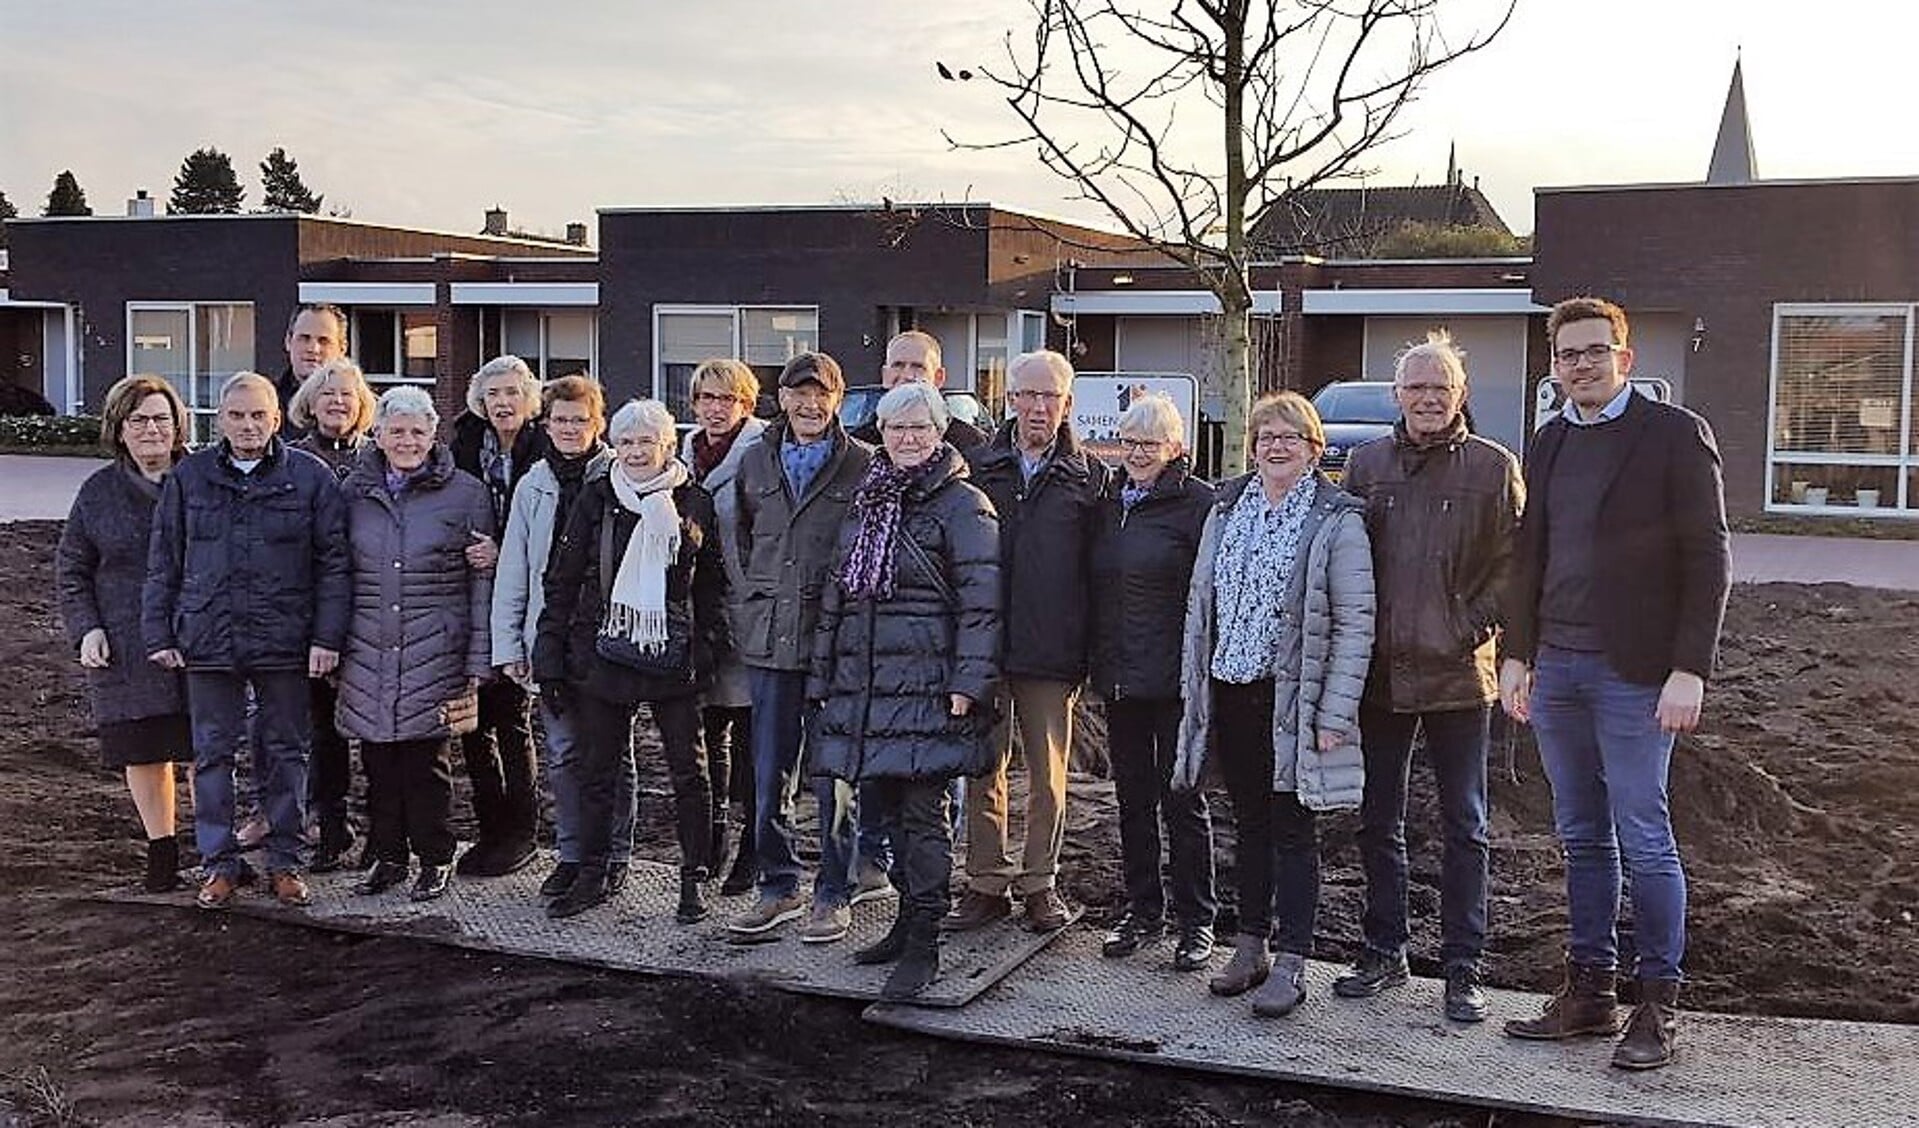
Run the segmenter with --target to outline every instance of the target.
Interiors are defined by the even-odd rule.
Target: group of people
[[[753,418],[759,380],[735,359],[700,364],[690,390],[696,428],[681,441],[665,405],[638,399],[611,413],[588,377],[540,382],[513,356],[482,366],[446,445],[431,396],[403,386],[375,399],[343,351],[345,320],[328,306],[296,314],[282,386],[243,372],[221,391],[218,444],[185,454],[185,411],[165,380],[130,376],[108,395],[102,436],[120,457],[83,487],[61,543],[60,579],[69,632],[93,678],[103,749],[126,774],[149,839],[149,883],[174,882],[171,762],[192,761],[204,907],[224,907],[246,875],[232,831],[236,749],[252,747],[274,896],[302,904],[307,798],[318,822],[314,867],[344,864],[346,741],[358,742],[369,791],[368,895],[414,879],[412,897],[438,897],[450,876],[512,873],[531,858],[536,808],[529,708],[539,712],[558,860],[540,889],[554,918],[586,912],[618,893],[631,859],[637,795],[632,727],[644,704],[669,766],[681,875],[678,920],[707,917],[706,885],[758,895],[726,931],[749,942],[793,924],[802,943],[842,940],[855,901],[899,891],[893,927],[851,959],[893,965],[884,994],[908,999],[937,978],[940,935],[1009,919],[1049,932],[1073,919],[1058,889],[1075,702],[1085,686],[1105,699],[1127,905],[1102,942],[1104,956],[1126,959],[1171,937],[1174,968],[1211,967],[1219,910],[1207,783],[1223,782],[1235,825],[1236,932],[1209,989],[1277,1018],[1303,1002],[1319,892],[1318,814],[1357,808],[1367,889],[1363,951],[1334,994],[1370,997],[1408,980],[1406,812],[1412,755],[1424,746],[1440,794],[1443,1011],[1459,1023],[1488,1017],[1479,969],[1488,923],[1487,745],[1493,703],[1535,728],[1565,852],[1571,928],[1563,985],[1539,1017],[1506,1024],[1515,1038],[1619,1034],[1617,920],[1624,864],[1634,903],[1638,998],[1613,1062],[1645,1069],[1671,1060],[1686,897],[1665,794],[1674,735],[1697,724],[1729,585],[1719,455],[1702,419],[1631,392],[1629,324],[1617,305],[1583,297],[1555,306],[1547,330],[1567,406],[1541,430],[1527,462],[1468,429],[1465,356],[1442,331],[1397,358],[1395,433],[1354,450],[1340,484],[1318,471],[1326,435],[1309,400],[1288,391],[1262,397],[1249,418],[1250,472],[1212,486],[1195,475],[1180,413],[1164,396],[1137,397],[1119,420],[1121,460],[1110,468],[1082,447],[1070,423],[1073,367],[1050,350],[1019,355],[1006,373],[1011,419],[989,436],[949,416],[938,340],[910,329],[888,342],[876,422],[862,435],[839,422],[845,379],[831,356],[801,352],[780,371],[774,420]],[[464,741],[480,841],[454,864],[449,750]],[[819,865],[806,890],[793,802],[804,785],[818,802]],[[1010,832],[1008,768],[1016,752],[1028,772],[1023,845]],[[961,824],[967,888],[950,893]],[[281,438],[280,395],[305,437]],[[1625,576],[1636,588],[1631,614],[1616,607]],[[731,849],[729,802],[745,816]]]

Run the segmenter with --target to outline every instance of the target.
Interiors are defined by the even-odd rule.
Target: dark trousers
[[[193,786],[196,839],[206,873],[237,879],[243,868],[233,824],[236,796],[235,766],[244,741],[249,735],[253,743],[254,782],[262,812],[270,822],[266,844],[268,872],[299,871],[304,865],[304,833],[310,727],[306,671],[228,671],[190,670],[187,675],[190,720],[195,757]],[[250,699],[256,712],[248,718]]]
[[[886,833],[895,853],[894,878],[901,881],[901,917],[931,923],[945,915],[949,908],[953,852],[952,825],[949,810],[949,779],[933,778],[876,778],[860,782],[861,804],[871,803],[876,809],[866,814],[876,828]]]
[[[1181,927],[1212,927],[1217,911],[1210,811],[1203,790],[1175,792],[1170,787],[1182,707],[1180,699],[1156,700],[1123,699],[1110,702],[1106,708],[1112,769],[1119,810],[1123,873],[1129,907],[1135,915],[1151,920],[1164,918],[1167,898],[1162,872],[1161,825],[1163,819],[1170,868],[1171,900],[1175,918]]]
[[[1440,892],[1442,939],[1440,959],[1445,970],[1475,967],[1483,949],[1487,925],[1488,861],[1487,760],[1490,707],[1420,713],[1398,713],[1366,704],[1360,714],[1365,770],[1359,844],[1368,887],[1362,935],[1369,950],[1388,955],[1403,953],[1409,937],[1407,897],[1408,871],[1405,824],[1411,762],[1416,732],[1424,729],[1426,754],[1435,776],[1443,834]]]
[[[1238,837],[1235,857],[1240,933],[1264,936],[1274,932],[1281,951],[1303,955],[1311,953],[1320,880],[1315,813],[1301,805],[1295,792],[1274,792],[1274,683],[1265,679],[1245,686],[1213,681],[1213,723],[1220,762],[1224,772]]]
[[[362,742],[361,755],[368,781],[369,838],[374,857],[380,861],[405,865],[411,852],[418,855],[423,865],[442,866],[451,864],[456,843],[451,827],[453,784],[448,739],[424,739],[386,743]]]
[[[619,777],[633,770],[632,724],[637,706],[622,706],[583,692],[577,699],[583,737],[579,762],[581,793],[580,851],[583,866],[604,867],[610,859],[614,827],[624,812],[631,824],[631,809],[621,812],[615,799]],[[651,712],[664,749],[674,796],[676,836],[681,853],[683,874],[704,876],[710,866],[712,800],[695,697],[688,696],[651,702]]]
[[[700,714],[704,737],[708,779],[713,798],[714,823],[726,821],[728,800],[743,802],[747,808],[750,828],[753,790],[750,755],[751,743],[751,707],[710,706],[702,708]]]
[[[335,712],[338,694],[337,685],[328,678],[309,679],[312,730],[309,785],[311,814],[324,832],[331,828],[346,829],[349,823],[348,798],[351,782],[351,757],[348,743],[335,726]]]
[[[536,767],[526,691],[508,678],[481,685],[478,692],[478,728],[461,739],[465,768],[472,787],[472,799],[480,843],[532,844],[536,829]]]

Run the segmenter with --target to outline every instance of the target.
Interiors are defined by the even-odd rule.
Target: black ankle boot
[[[915,917],[909,925],[901,957],[881,989],[881,998],[890,1001],[908,1000],[920,994],[937,979],[939,971],[939,932],[937,920],[923,920]]]
[[[873,965],[893,962],[901,958],[906,949],[908,928],[906,911],[902,908],[897,914],[888,932],[876,942],[853,952],[852,961],[857,965]]]
[[[743,836],[729,871],[720,888],[722,895],[732,896],[748,892],[755,888],[759,875],[759,867],[750,839]]]
[[[706,875],[705,869],[682,870],[679,901],[675,913],[675,920],[681,924],[693,924],[705,918],[710,910],[704,899],[701,887]]]
[[[176,890],[183,886],[179,876],[179,852],[177,839],[171,836],[149,840],[147,844],[145,891],[153,893],[161,893]]]

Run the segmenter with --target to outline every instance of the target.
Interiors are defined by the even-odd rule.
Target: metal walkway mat
[[[1537,1015],[1542,996],[1493,990],[1493,1019],[1472,1027],[1447,1022],[1439,1013],[1440,982],[1419,979],[1378,999],[1357,1001],[1333,997],[1330,982],[1342,969],[1328,963],[1311,965],[1307,1001],[1287,1019],[1254,1018],[1248,998],[1216,999],[1206,990],[1207,975],[1174,972],[1165,945],[1124,960],[1101,959],[1094,934],[1068,935],[964,1010],[933,1011],[880,1003],[864,1012],[870,1021],[927,1034],[998,1044],[1036,1046],[1097,1057],[1449,1100],[1476,1105],[1658,1125],[1823,1126],[1870,1128],[1919,1124],[1919,1027],[1683,1014],[1675,1064],[1663,1070],[1637,1074],[1609,1068],[1612,1039],[1544,1043],[1509,1040],[1499,1030],[1504,1019]]]
[[[752,906],[752,895],[708,898],[714,912],[698,925],[682,926],[672,918],[678,895],[678,871],[671,866],[636,860],[624,890],[613,901],[565,921],[546,918],[537,890],[552,861],[544,852],[540,861],[507,878],[455,879],[446,896],[421,905],[408,900],[408,884],[376,896],[355,895],[350,888],[359,875],[349,872],[310,876],[313,903],[306,909],[283,908],[258,887],[245,888],[230,911],[271,920],[370,935],[404,936],[466,948],[663,975],[746,979],[797,992],[875,1000],[890,968],[853,966],[850,953],[885,934],[898,904],[893,896],[854,906],[851,933],[836,944],[799,944],[795,924],[782,927],[769,942],[742,944],[731,941],[723,923]],[[962,1007],[1060,935],[1034,935],[1009,922],[949,939],[941,950],[941,976],[918,1000],[928,1007]],[[157,895],[121,888],[100,895],[114,902],[192,907],[192,892]]]

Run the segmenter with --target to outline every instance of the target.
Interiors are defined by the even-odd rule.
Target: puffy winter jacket
[[[289,448],[276,436],[252,474],[243,473],[231,462],[225,442],[187,456],[167,477],[156,509],[143,594],[142,628],[147,653],[177,648],[191,668],[215,670],[307,670],[310,647],[341,650],[346,636],[350,581],[343,495],[332,472],[315,456]]]
[[[669,636],[689,646],[697,681],[691,684],[659,678],[608,661],[597,655],[594,642],[606,617],[611,582],[639,517],[618,503],[606,474],[585,482],[544,577],[546,605],[539,618],[532,663],[534,679],[544,688],[558,684],[582,690],[617,706],[687,696],[710,682],[714,668],[735,650],[725,611],[726,579],[712,500],[705,490],[690,480],[673,491],[673,501],[682,521],[678,560],[667,571],[665,596]]]
[[[1180,691],[1180,653],[1170,640],[1182,637],[1189,586],[1202,531],[1214,501],[1213,487],[1190,474],[1190,462],[1183,456],[1168,464],[1147,493],[1128,513],[1121,503],[1125,474],[1115,473],[1102,499],[1092,564],[1095,635],[1092,665],[1092,689],[1107,699],[1177,699]]]
[[[730,596],[727,614],[732,615],[731,602],[745,586],[738,541],[739,533],[739,499],[735,485],[748,451],[767,429],[766,421],[749,416],[744,420],[726,455],[700,482],[713,499],[718,522],[717,528],[727,569]],[[743,707],[751,704],[745,665],[736,656],[718,668],[703,701],[708,706]],[[695,433],[687,433],[681,445],[681,459],[689,468],[694,465],[693,449]]]
[[[479,481],[455,468],[448,448],[436,443],[425,465],[396,498],[386,488],[387,458],[369,443],[345,481],[353,574],[352,619],[340,669],[336,726],[344,736],[382,743],[447,736],[441,706],[465,693],[467,682],[487,675],[491,656],[488,623],[492,582],[490,574],[470,567],[464,554],[473,533],[493,534],[489,493]]]
[[[494,576],[491,616],[492,662],[496,666],[530,662],[545,601],[543,578],[551,560],[551,551],[562,529],[563,518],[558,512],[561,489],[549,461],[544,458],[516,486],[507,525],[501,537],[500,554]],[[612,459],[611,451],[602,449],[585,467],[585,479],[603,477]]]
[[[1364,766],[1357,720],[1374,639],[1374,586],[1361,503],[1321,477],[1300,540],[1300,552],[1287,591],[1285,621],[1275,665],[1274,792],[1296,792],[1300,803],[1315,811],[1357,808],[1364,792]],[[1259,488],[1250,473],[1222,484],[1202,536],[1189,597],[1182,658],[1183,711],[1172,783],[1186,790],[1197,786],[1219,735],[1212,730],[1212,659],[1217,636],[1213,577],[1222,524],[1247,488]],[[1344,740],[1330,752],[1318,749],[1318,731],[1342,733]]]
[[[1001,627],[998,522],[987,496],[966,482],[967,464],[954,448],[946,444],[936,451],[924,477],[907,489],[902,505],[895,558],[894,591],[890,598],[849,600],[837,578],[827,584],[807,695],[824,703],[810,730],[813,772],[853,780],[881,777],[940,778],[985,772],[992,764],[990,701],[997,678]],[[950,715],[950,694],[971,698],[975,708],[964,718]],[[834,570],[845,560],[858,524],[849,518]]]
[[[1108,468],[1079,444],[1068,423],[1060,426],[1052,459],[1027,483],[1012,436],[1015,422],[1007,422],[987,446],[970,453],[974,482],[992,501],[1000,517],[1005,651],[1003,665],[1007,677],[1027,677],[1079,683],[1087,676],[1092,637],[1091,553],[1097,530],[1100,500],[1110,475]]]

